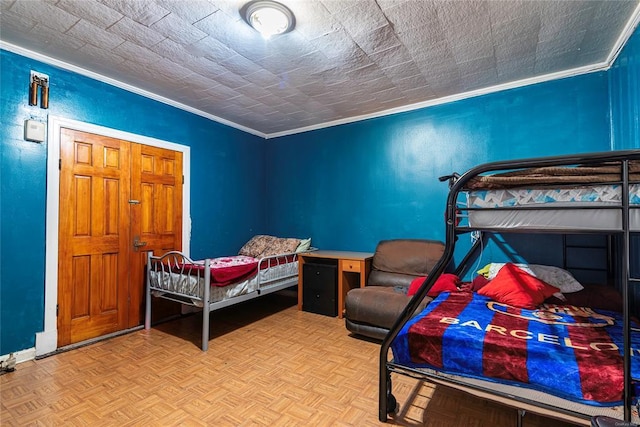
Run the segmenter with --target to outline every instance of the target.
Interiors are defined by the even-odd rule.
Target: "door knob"
[[[139,236],[137,236],[134,238],[133,245],[134,249],[137,253],[139,247],[142,247],[147,245],[147,242],[141,241]]]

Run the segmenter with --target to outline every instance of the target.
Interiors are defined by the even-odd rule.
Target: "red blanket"
[[[215,258],[210,260],[211,272],[211,286],[225,286],[246,279],[255,275],[257,271],[258,264],[258,260],[251,257],[238,255],[240,256],[235,256]],[[204,261],[195,261],[194,264],[185,265],[185,268],[193,272],[204,270]]]

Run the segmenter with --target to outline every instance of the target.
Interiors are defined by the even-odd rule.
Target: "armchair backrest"
[[[372,268],[368,278],[367,286],[403,286],[408,287],[413,279],[420,276],[426,276],[440,259],[444,252],[444,243],[435,240],[419,239],[395,239],[379,241],[372,260]]]

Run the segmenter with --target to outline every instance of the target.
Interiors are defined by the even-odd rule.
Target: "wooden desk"
[[[344,251],[319,250],[317,251],[308,252],[298,254],[299,269],[298,292],[298,309],[302,311],[303,297],[303,266],[305,262],[311,262],[315,259],[327,260],[336,262],[338,267],[338,317],[343,318],[345,296],[349,290],[358,287],[365,287],[370,269],[373,253]]]

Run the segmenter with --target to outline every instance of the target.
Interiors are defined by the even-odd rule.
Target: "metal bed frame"
[[[606,162],[615,162],[621,166],[622,178],[619,183],[622,189],[622,202],[619,206],[602,208],[620,210],[622,217],[622,227],[616,230],[573,230],[569,228],[561,230],[536,229],[490,229],[493,233],[536,232],[545,233],[576,234],[589,233],[606,234],[619,240],[619,249],[617,269],[618,281],[622,284],[624,351],[623,365],[624,375],[624,421],[631,421],[631,411],[632,399],[631,391],[630,344],[630,321],[629,296],[632,283],[640,284],[640,278],[632,278],[630,272],[630,245],[631,233],[629,223],[629,209],[640,209],[640,206],[629,207],[629,160],[640,160],[640,150],[627,150],[564,156],[559,156],[487,163],[471,169],[462,175],[455,174],[441,178],[440,181],[449,181],[450,189],[446,206],[446,245],[442,259],[435,265],[421,289],[414,295],[381,344],[379,364],[379,419],[382,423],[387,421],[388,414],[394,413],[397,408],[397,402],[392,393],[391,372],[397,373],[465,390],[502,403],[506,403],[518,409],[518,426],[521,425],[525,409],[545,415],[560,414],[573,421],[589,417],[584,414],[568,408],[538,400],[532,400],[513,395],[508,392],[497,390],[493,383],[491,389],[483,384],[475,384],[422,369],[411,368],[394,363],[389,354],[391,344],[407,321],[411,319],[419,304],[452,260],[458,236],[476,231],[484,232],[481,227],[465,225],[460,225],[460,219],[464,217],[466,208],[460,208],[458,204],[458,195],[465,190],[465,185],[473,178],[483,174],[509,170],[554,166],[590,165]],[[457,271],[461,271],[464,264],[468,264],[472,252],[478,248],[475,244],[466,255]],[[581,209],[581,207],[558,207],[555,209]]]
[[[285,254],[262,258],[258,262],[257,274],[248,280],[257,280],[255,290],[239,295],[226,298],[216,301],[211,301],[211,259],[205,259],[203,269],[192,269],[188,266],[195,264],[193,260],[181,252],[173,251],[154,257],[152,251],[147,254],[145,329],[151,329],[151,297],[154,296],[177,302],[186,306],[202,307],[202,351],[208,351],[210,317],[210,313],[218,309],[262,296],[294,286],[298,283],[297,253]],[[196,282],[187,292],[183,285],[187,280]],[[292,266],[295,262],[295,268],[281,268],[285,266]]]

